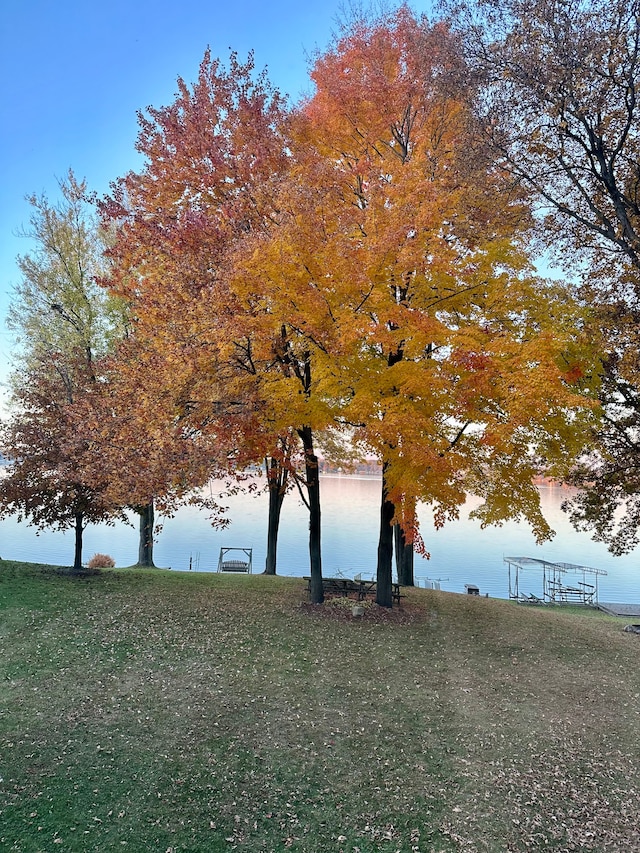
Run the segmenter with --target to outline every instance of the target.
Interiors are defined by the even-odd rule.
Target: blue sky
[[[53,202],[57,197],[57,181],[71,169],[101,195],[108,191],[110,181],[142,164],[134,148],[137,131],[137,110],[172,103],[178,75],[192,83],[207,45],[214,55],[226,59],[231,47],[243,58],[254,49],[258,69],[267,65],[272,82],[295,100],[308,91],[308,54],[328,43],[345,3],[339,0],[325,2],[222,0],[106,0],[2,0],[0,15],[0,88],[3,120],[0,147],[0,383],[5,379],[12,341],[4,322],[12,287],[20,281],[15,256],[29,252],[29,242],[14,233],[29,222],[30,208],[23,198],[31,192],[46,193]],[[430,0],[417,0],[412,6],[418,13],[430,9]]]

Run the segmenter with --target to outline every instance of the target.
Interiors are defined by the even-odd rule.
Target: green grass
[[[117,569],[75,579],[49,567],[0,561],[0,851],[216,851],[387,852],[635,850],[640,819],[640,637],[622,632],[625,622],[590,611],[526,608],[509,602],[411,589],[401,608],[388,612],[369,604],[363,617],[355,620],[341,602],[308,606],[303,580]]]

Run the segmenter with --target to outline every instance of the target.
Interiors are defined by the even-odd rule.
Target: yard
[[[407,851],[629,851],[637,849],[640,820],[640,636],[623,632],[625,622],[587,609],[525,607],[512,602],[414,589],[390,612],[367,600],[363,617],[354,617],[345,598],[310,606],[303,579],[114,569],[76,579],[51,567],[0,561],[0,851],[61,851],[280,851],[361,853]]]

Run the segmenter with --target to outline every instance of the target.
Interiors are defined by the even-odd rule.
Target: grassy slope
[[[622,632],[624,622],[591,612],[526,608],[507,602],[414,589],[392,613],[370,606],[360,620],[339,604],[310,607],[302,580],[126,570],[75,579],[38,566],[0,562],[0,851],[283,851],[415,851],[636,850],[640,815],[640,673],[637,665],[640,637]]]

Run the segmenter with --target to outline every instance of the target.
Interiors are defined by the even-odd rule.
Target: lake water
[[[602,544],[593,542],[587,534],[575,532],[560,507],[569,492],[558,486],[540,486],[543,513],[556,532],[555,538],[539,548],[526,525],[514,522],[482,530],[477,522],[468,519],[468,511],[475,505],[471,500],[461,512],[461,519],[435,531],[426,507],[420,508],[421,530],[431,560],[415,556],[415,575],[420,587],[435,579],[444,591],[463,592],[466,583],[474,584],[493,597],[509,597],[508,572],[504,556],[526,556],[593,567],[606,571],[607,575],[599,578],[599,601],[640,603],[640,549],[622,557],[613,557]],[[154,549],[155,565],[187,571],[216,571],[220,547],[253,547],[253,571],[263,571],[266,549],[267,495],[232,495],[225,501],[232,524],[220,531],[212,528],[205,513],[193,508],[182,508],[174,518],[165,519]],[[336,475],[321,478],[323,575],[370,576],[375,572],[380,492],[379,478]],[[11,518],[0,521],[0,556],[9,559],[69,565],[73,558],[73,534],[46,531],[37,535],[34,529]],[[308,513],[296,491],[284,498],[278,553],[278,574],[297,576],[309,574],[308,549]],[[130,565],[137,560],[138,528],[120,524],[115,527],[91,526],[85,531],[83,555],[86,561],[96,552],[110,554],[120,566]],[[520,576],[520,591],[540,594],[540,573],[532,568]]]

